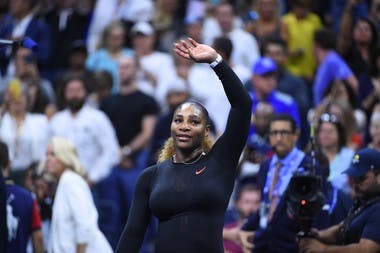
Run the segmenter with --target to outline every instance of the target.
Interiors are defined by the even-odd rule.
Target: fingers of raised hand
[[[174,49],[173,47],[174,52],[175,52],[179,55],[185,58],[189,58],[189,51],[183,44],[181,40],[180,42],[174,43]]]
[[[193,47],[196,47],[200,44],[198,43],[193,39],[189,37],[188,39],[191,44]]]

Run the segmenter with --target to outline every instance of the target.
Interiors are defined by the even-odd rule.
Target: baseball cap
[[[271,58],[267,57],[262,57],[253,65],[252,72],[257,75],[264,75],[277,70],[277,68],[276,64]]]
[[[154,29],[151,24],[150,24],[147,22],[138,22],[132,27],[131,32],[134,33],[140,33],[149,36],[154,34]]]
[[[187,26],[199,23],[202,23],[204,20],[202,16],[188,15],[184,20],[184,24]]]
[[[177,78],[172,78],[167,84],[167,94],[171,92],[189,92],[189,88],[188,88],[184,79],[179,77],[175,77]]]
[[[374,149],[369,148],[365,148],[356,152],[356,153],[353,157],[350,167],[346,170],[342,172],[346,174],[353,177],[359,177],[363,176],[367,172],[376,168],[380,168],[380,152]]]

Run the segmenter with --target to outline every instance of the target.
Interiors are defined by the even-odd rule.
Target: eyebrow
[[[191,118],[202,118],[202,116],[196,114],[192,114],[187,117]],[[178,113],[173,116],[175,117],[184,117],[183,114]]]

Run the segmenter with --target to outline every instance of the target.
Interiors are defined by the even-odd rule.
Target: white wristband
[[[218,54],[216,59],[211,63],[210,62],[210,67],[214,68],[216,66],[221,62],[222,62],[223,59],[221,55],[219,54]]]

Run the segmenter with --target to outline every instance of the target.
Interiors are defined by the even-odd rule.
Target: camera
[[[325,199],[324,194],[322,190],[322,178],[314,173],[309,171],[304,172],[296,172],[291,179],[285,194],[285,198],[287,207],[287,213],[289,217],[295,221],[297,231],[297,235],[303,237],[309,237],[314,235],[311,232],[312,224],[316,215],[321,209],[324,203]]]

